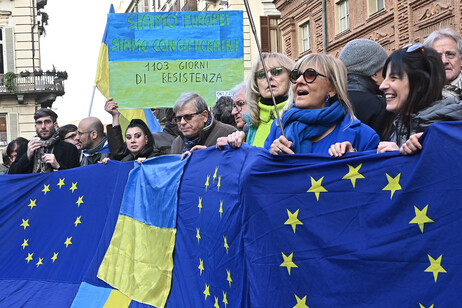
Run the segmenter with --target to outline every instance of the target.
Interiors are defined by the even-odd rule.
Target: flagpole
[[[92,107],[94,99],[96,87],[97,87],[96,84],[94,84],[92,94],[91,100],[88,112],[88,117],[90,117],[92,109]]]
[[[249,5],[247,0],[244,0],[244,3],[250,24],[256,43],[259,55],[261,62],[265,75],[268,85],[270,85],[270,82],[266,65],[264,61],[261,49],[259,40],[257,34],[256,29],[251,12]],[[272,98],[275,109],[276,115],[280,124],[279,126],[281,130],[283,136],[286,137],[284,131],[283,127],[282,122],[278,108],[273,91],[271,86],[269,86],[270,93]]]

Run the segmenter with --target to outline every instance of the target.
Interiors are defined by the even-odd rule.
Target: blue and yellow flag
[[[106,98],[110,98],[109,87],[109,69],[108,46],[108,29],[107,25],[106,25],[102,40],[102,41],[98,58],[97,69],[95,81],[96,85],[99,90]],[[110,6],[109,14],[115,13],[114,7],[112,3]]]

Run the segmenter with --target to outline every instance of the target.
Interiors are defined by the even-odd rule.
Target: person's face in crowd
[[[336,93],[331,84],[328,80],[324,71],[317,67],[309,64],[305,67],[301,67],[298,69],[301,74],[292,85],[292,89],[294,94],[294,99],[296,107],[304,109],[320,109],[326,107],[326,99],[328,95],[332,98]],[[304,72],[311,68],[311,74],[309,75]],[[319,74],[325,75],[323,76],[317,74]],[[310,84],[306,81],[310,81]]]
[[[77,131],[72,131],[74,132],[70,132],[65,135],[64,140],[66,142],[73,144],[77,146],[78,142],[76,140],[77,135]]]
[[[450,84],[454,80],[457,78],[461,71],[462,62],[461,55],[459,54],[456,41],[450,38],[443,38],[434,42],[433,47],[437,52],[441,55],[445,70],[446,76],[446,84]]]
[[[375,74],[370,77],[379,88],[384,79],[383,76],[383,69],[378,70]]]
[[[137,127],[131,127],[127,129],[126,134],[126,144],[128,149],[132,154],[136,154],[142,151],[145,147],[147,143],[148,139],[141,128]]]
[[[400,78],[399,76],[392,74],[391,63],[389,63],[387,69],[387,73],[384,80],[381,85],[380,88],[385,94],[387,106],[386,107],[387,111],[399,114],[402,112],[405,103],[408,98],[409,94],[409,88],[410,88],[408,75],[403,70],[403,76]]]
[[[86,122],[88,121],[82,120],[79,124],[77,134],[75,138],[76,146],[79,150],[87,149],[91,149],[93,144],[92,135],[95,131],[90,129],[89,127],[89,123]]]
[[[57,128],[57,123],[52,120],[50,116],[39,117],[35,122],[35,125],[37,136],[44,140],[51,138],[55,133]]]
[[[266,58],[265,62],[271,87],[274,95],[276,97],[286,96],[288,92],[290,84],[288,71],[280,65],[277,59],[273,58]],[[264,98],[271,98],[271,94],[269,86],[266,78],[263,72],[263,67],[260,62],[255,77],[257,82],[258,88],[260,95]]]
[[[234,100],[234,106],[232,110],[232,114],[235,118],[236,126],[238,129],[242,129],[246,123],[246,121],[243,116],[243,115],[247,113],[248,106],[245,100],[245,89],[242,89],[235,95]]]
[[[14,162],[17,156],[17,151],[15,151],[17,150],[13,151],[9,157],[10,161],[10,165]]]
[[[180,130],[184,136],[189,138],[196,137],[199,133],[199,131],[203,129],[208,117],[208,113],[207,109],[197,114],[194,103],[191,101],[186,103],[183,107],[178,110],[176,114],[176,121],[178,126]]]

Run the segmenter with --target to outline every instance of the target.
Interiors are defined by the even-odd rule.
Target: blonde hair
[[[315,67],[319,70],[322,70],[327,77],[328,80],[335,90],[340,102],[345,106],[352,119],[355,119],[353,108],[348,96],[347,87],[347,70],[342,61],[328,54],[307,54],[296,62],[294,68],[302,72],[309,67]],[[294,104],[287,104],[284,108],[283,112],[289,108]]]
[[[246,100],[248,107],[248,114],[250,118],[252,126],[258,126],[260,123],[260,109],[258,105],[259,100],[261,95],[260,95],[255,75],[259,66],[261,62],[259,55],[253,62],[251,70],[247,81]],[[289,74],[294,65],[294,61],[285,55],[280,53],[272,52],[274,53],[261,53],[265,63],[267,59],[273,58],[276,59],[280,66],[286,69]],[[288,101],[290,105],[293,100],[293,95],[290,84],[288,80],[289,84],[287,96],[289,96]]]

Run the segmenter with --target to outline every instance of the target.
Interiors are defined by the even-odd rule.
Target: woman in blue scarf
[[[343,145],[335,147],[335,152],[329,152],[334,156],[342,156],[345,152],[362,151],[376,149],[380,140],[375,131],[355,118],[347,93],[347,70],[341,61],[332,56],[324,54],[309,54],[297,61],[294,68],[289,75],[294,96],[294,103],[288,106],[282,117],[282,123],[286,137],[282,136],[279,121],[275,120],[272,125],[270,133],[265,142],[265,148],[275,155],[282,154],[307,153],[328,153],[331,147],[338,143]]]

